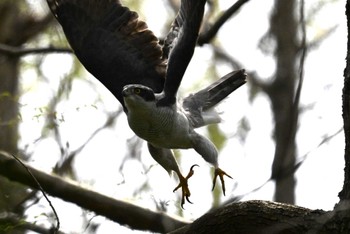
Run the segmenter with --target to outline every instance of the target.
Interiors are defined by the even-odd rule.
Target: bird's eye
[[[139,88],[135,88],[134,91],[135,94],[140,94],[141,93],[141,89]]]

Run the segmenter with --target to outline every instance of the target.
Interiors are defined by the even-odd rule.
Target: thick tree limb
[[[42,172],[27,165],[28,168],[40,183],[45,192],[51,195],[73,203],[85,209],[95,212],[96,214],[104,216],[114,221],[123,225],[127,225],[133,229],[146,230],[164,233],[175,229],[185,225],[187,223],[171,217],[165,214],[151,211],[126,202],[120,201],[68,182],[56,176]],[[19,182],[35,189],[38,189],[37,185],[30,175],[27,173],[26,169],[15,160],[12,156],[5,152],[0,151],[0,175],[2,175],[13,181]]]
[[[41,172],[33,168],[28,166],[29,169],[36,178],[47,193],[67,201],[72,202],[83,208],[93,211],[98,215],[102,215],[121,224],[130,226],[131,228],[156,232],[168,232],[174,230],[172,233],[248,233],[270,234],[277,233],[314,233],[333,233],[340,230],[344,231],[343,233],[350,231],[350,217],[349,206],[340,206],[334,211],[327,212],[320,210],[314,210],[286,204],[264,201],[250,201],[230,204],[212,211],[204,215],[191,224],[172,218],[164,214],[155,212],[124,202],[120,201],[70,183],[58,177]],[[0,174],[12,180],[29,186],[37,189],[37,185],[22,166],[6,152],[0,151]]]
[[[243,234],[247,233],[252,234],[279,234],[322,233],[349,233],[349,222],[345,220],[349,217],[348,212],[335,212],[333,211],[327,212],[320,210],[312,210],[292,205],[266,201],[248,201],[246,202],[232,203],[204,215],[192,223],[175,231],[170,234],[180,234],[193,233],[200,234],[207,233],[234,234],[238,233]],[[343,229],[337,229],[337,225],[344,227]],[[342,218],[338,219],[340,213]]]
[[[344,134],[345,134],[345,178],[343,188],[339,195],[340,200],[346,200],[350,201],[350,40],[349,36],[350,24],[350,1],[348,0],[346,6],[347,25],[348,31],[347,52],[346,63],[346,67],[344,71],[344,81],[343,94],[342,98],[343,102],[342,106],[343,110]]]

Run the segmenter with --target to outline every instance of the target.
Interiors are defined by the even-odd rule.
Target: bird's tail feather
[[[234,71],[226,75],[207,87],[194,94],[190,95],[183,100],[183,107],[187,116],[191,123],[193,127],[197,128],[209,124],[216,123],[220,122],[221,118],[214,108],[216,105],[224,99],[235,90],[241,86],[246,83],[246,78],[247,76],[244,69],[240,70]]]
[[[246,83],[246,75],[244,69],[236,71],[229,73],[228,74],[221,78],[217,81],[210,85],[206,88],[200,91],[200,92],[204,92],[208,93],[208,95],[206,101],[203,106],[203,111],[207,110],[213,107],[223,100],[224,99],[234,91],[241,86]]]

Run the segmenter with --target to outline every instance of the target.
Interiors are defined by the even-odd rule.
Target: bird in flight
[[[168,34],[162,44],[145,23],[139,19],[137,14],[121,4],[120,0],[47,0],[48,5],[53,14],[61,25],[68,41],[77,57],[85,68],[106,87],[120,102],[127,117],[129,125],[136,135],[147,141],[149,151],[152,157],[168,172],[174,171],[179,179],[179,184],[174,190],[181,188],[182,192],[181,207],[188,201],[191,194],[188,185],[188,180],[193,174],[193,164],[187,176],[183,176],[173,155],[172,149],[187,149],[192,148],[214,167],[213,190],[218,176],[220,178],[224,195],[225,191],[224,176],[232,177],[219,168],[218,162],[218,153],[216,148],[210,140],[196,132],[195,129],[209,124],[220,122],[220,118],[214,107],[231,93],[246,82],[246,75],[243,69],[229,73],[209,86],[197,92],[186,97],[181,101],[177,101],[177,92],[185,72],[194,52],[204,11],[206,0],[182,0],[180,8]]]

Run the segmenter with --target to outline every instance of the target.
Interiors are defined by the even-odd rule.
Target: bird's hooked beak
[[[124,97],[126,97],[132,94],[133,94],[132,89],[131,89],[127,86],[125,86],[122,91],[123,98]]]

